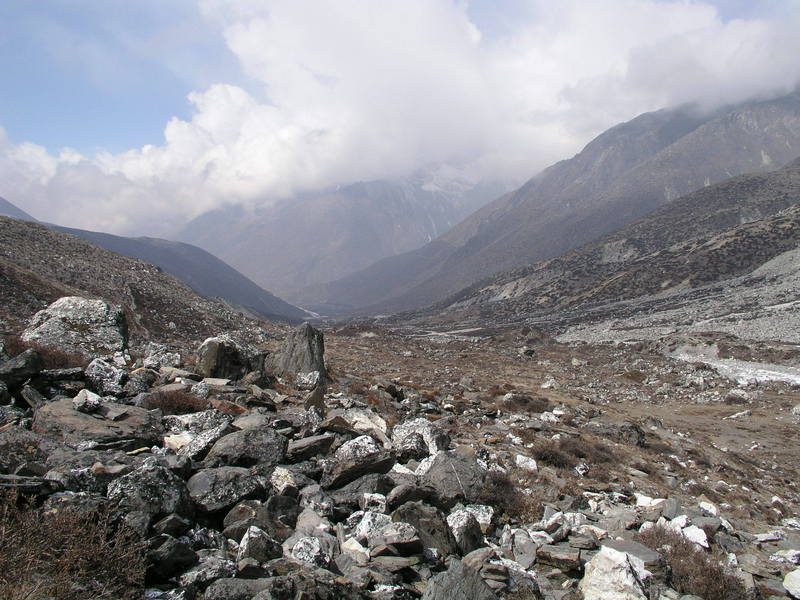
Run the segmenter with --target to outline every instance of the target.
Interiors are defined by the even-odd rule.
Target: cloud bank
[[[250,80],[247,88],[222,81],[188,95],[193,109],[190,120],[173,118],[165,125],[163,142],[115,154],[105,153],[84,157],[67,148],[54,156],[35,144],[11,142],[0,129],[0,195],[41,219],[72,226],[123,233],[163,234],[204,211],[228,202],[260,205],[301,192],[359,180],[399,177],[432,163],[455,164],[478,178],[522,181],[556,160],[570,156],[601,131],[642,112],[691,101],[707,107],[790,92],[800,80],[800,9],[789,8],[778,18],[723,20],[715,6],[704,2],[637,0],[560,1],[532,0],[525,6],[525,16],[500,35],[486,36],[471,18],[468,4],[455,0],[338,0],[332,3],[315,0],[201,0],[199,10],[223,37]]]

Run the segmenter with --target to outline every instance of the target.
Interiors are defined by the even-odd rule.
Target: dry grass
[[[596,464],[612,463],[615,459],[614,454],[610,448],[601,442],[582,437],[563,437],[556,440],[551,439],[539,440],[532,449],[533,457],[538,461],[560,469],[572,469],[581,462]]]
[[[54,369],[76,367],[81,367],[85,368],[89,364],[89,360],[80,353],[75,353],[33,342],[25,342],[18,336],[8,336],[4,339],[6,351],[10,356],[15,356],[29,349],[34,349],[38,351],[42,357],[46,369]]]
[[[541,519],[544,510],[543,499],[539,494],[528,494],[522,491],[521,486],[515,483],[509,475],[498,471],[490,471],[487,475],[479,501],[492,506],[501,511],[511,518],[521,522],[535,522]]]
[[[669,583],[674,589],[683,594],[693,594],[708,600],[740,600],[748,596],[742,582],[721,564],[721,555],[698,550],[695,545],[680,534],[661,527],[654,527],[648,530],[635,535],[636,540],[652,549],[660,552],[671,568]]]
[[[203,411],[209,407],[209,402],[205,400],[186,392],[178,391],[173,391],[169,392],[157,392],[148,397],[146,404],[146,409],[160,409],[164,415],[179,415]]]
[[[30,600],[44,598],[57,598],[61,600],[101,600],[141,598],[144,584],[145,560],[143,544],[130,532],[112,524],[108,514],[66,510],[51,514],[26,504],[22,499],[8,493],[0,496],[0,600]]]

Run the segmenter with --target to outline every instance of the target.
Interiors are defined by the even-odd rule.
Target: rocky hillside
[[[787,384],[737,385],[705,365],[682,362],[638,348],[560,344],[532,329],[506,330],[491,337],[423,336],[349,326],[323,334],[306,325],[260,350],[221,335],[181,353],[154,343],[134,361],[121,352],[112,361],[105,353],[127,346],[123,311],[102,301],[60,299],[21,333],[22,340],[45,342],[47,352],[8,345],[0,353],[0,597],[57,597],[61,599],[242,600],[298,599],[422,600],[694,600],[784,599],[800,595],[800,541],[797,428],[800,395]],[[59,347],[92,359],[87,366],[54,369],[44,364]]]
[[[118,255],[71,235],[54,231],[40,224],[0,217],[0,315],[3,330],[7,333],[18,331],[33,314],[61,296],[87,295],[106,299],[124,307],[133,333],[140,339],[155,337],[166,340],[183,338],[190,339],[211,335],[219,331],[239,329],[248,321],[243,316],[220,303],[200,296],[190,288],[152,264]]]
[[[1,197],[0,198],[0,216],[4,216],[27,221],[36,221],[36,219],[10,202]]]
[[[344,309],[360,307],[362,311],[386,312],[424,306],[436,302],[491,274],[562,254],[618,228],[685,194],[739,174],[774,170],[800,155],[800,92],[775,100],[751,103],[701,116],[686,108],[649,113],[613,128],[599,136],[574,158],[553,165],[517,190],[489,204],[438,239],[416,251],[380,261],[368,269],[313,291],[319,299]]]
[[[469,307],[481,307],[505,316],[530,314],[536,311],[578,307],[594,303],[617,301],[655,294],[665,294],[744,274],[782,253],[800,246],[800,221],[800,168],[789,167],[770,173],[740,176],[700,190],[674,201],[626,227],[565,255],[501,274],[465,290],[438,307],[457,310]]]
[[[310,316],[307,312],[282,300],[264,289],[210,253],[189,244],[148,237],[131,238],[52,225],[47,225],[53,229],[79,237],[112,252],[151,263],[176,277],[202,296],[219,299],[237,308],[245,309],[255,318],[284,321],[296,323]]]
[[[296,293],[305,286],[332,281],[364,268],[382,258],[413,250],[438,237],[476,209],[501,193],[498,185],[476,185],[453,179],[440,181],[430,175],[403,182],[375,181],[357,183],[318,193],[302,195],[282,201],[273,206],[251,210],[236,206],[219,209],[196,218],[176,234],[176,238],[201,247],[218,256],[255,281],[284,297],[296,302],[313,301],[313,297]]]

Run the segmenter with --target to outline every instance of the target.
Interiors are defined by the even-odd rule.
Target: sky
[[[361,180],[401,178],[423,168],[439,168],[467,179],[521,183],[556,160],[571,157],[602,130],[647,111],[692,102],[703,108],[788,93],[800,82],[800,0],[291,0],[4,0],[0,5],[0,195],[40,219],[68,226],[126,234],[165,235],[199,214],[228,203],[263,206],[300,193]]]

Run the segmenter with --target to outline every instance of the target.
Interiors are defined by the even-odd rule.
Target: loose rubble
[[[277,356],[220,334],[197,345],[197,364],[184,364],[183,354],[158,345],[148,346],[142,359],[115,362],[112,355],[125,345],[93,346],[87,369],[48,371],[33,349],[0,361],[0,379],[8,392],[0,413],[0,484],[52,509],[106,507],[143,540],[146,566],[143,594],[150,599],[351,598],[453,600],[457,599],[532,598],[547,600],[691,600],[667,547],[644,545],[655,533],[678,536],[692,552],[731,577],[746,598],[800,597],[800,524],[795,496],[773,494],[760,521],[753,505],[746,519],[726,494],[736,485],[727,470],[719,470],[718,482],[691,473],[702,466],[697,455],[685,452],[692,441],[651,418],[603,414],[604,388],[583,388],[593,402],[557,400],[582,389],[563,372],[519,392],[500,390],[482,397],[475,380],[462,377],[431,394],[401,377],[388,380],[351,371],[343,361],[334,372],[325,362],[322,333],[305,324],[276,342]],[[742,424],[758,410],[755,391],[735,395],[725,388],[716,401]],[[714,373],[681,372],[674,389],[697,398],[718,386]],[[655,365],[638,364],[621,373],[632,379],[666,378]],[[657,433],[675,445],[647,466],[641,457],[652,456]],[[108,328],[108,321],[86,316],[81,328],[87,334]],[[509,360],[528,361],[532,358],[509,344]],[[589,359],[571,358],[565,368],[589,369]],[[314,390],[297,374],[317,372]],[[747,402],[751,416],[729,407]],[[72,344],[71,333],[61,332],[65,345]],[[403,359],[414,361],[422,346]]]

